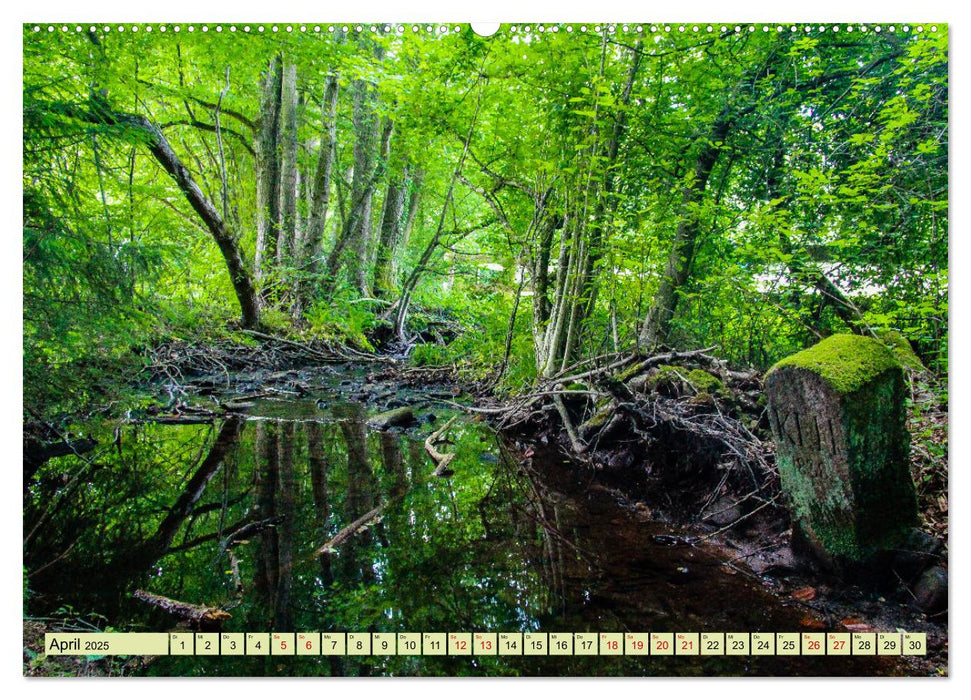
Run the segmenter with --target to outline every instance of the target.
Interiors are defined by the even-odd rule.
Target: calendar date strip
[[[271,632],[267,633],[187,632],[164,633],[47,633],[44,638],[46,655],[79,656],[125,655],[130,656],[266,656],[513,656],[924,656],[927,649],[926,633],[905,632],[703,632],[699,633],[519,632],[384,633],[378,632]]]

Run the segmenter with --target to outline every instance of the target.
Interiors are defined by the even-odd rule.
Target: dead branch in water
[[[436,468],[432,475],[437,476],[443,476],[447,475],[448,465],[455,458],[455,453],[442,453],[437,450],[435,445],[456,420],[457,416],[452,416],[441,428],[429,435],[424,442],[424,447],[426,452],[436,464]]]
[[[344,361],[354,360],[359,361],[390,362],[394,364],[394,359],[355,350],[349,347],[336,348],[331,345],[327,346],[326,351],[310,345],[275,336],[269,335],[255,330],[243,329],[241,332],[256,338],[273,343],[277,343],[300,350],[307,355],[325,362]]]
[[[340,531],[329,541],[313,552],[309,559],[314,559],[326,554],[333,553],[342,544],[349,539],[355,534],[365,529],[371,524],[378,519],[387,504],[382,504],[362,516]]]
[[[149,593],[137,588],[133,593],[133,597],[168,613],[184,621],[188,621],[196,624],[210,626],[219,624],[224,620],[232,618],[229,613],[219,608],[192,604]]]
[[[233,373],[263,370],[287,370],[301,367],[356,362],[395,365],[396,359],[359,350],[320,338],[316,338],[303,342],[250,330],[243,330],[239,332],[258,340],[256,344],[230,340],[223,340],[200,344],[172,341],[165,342],[145,350],[146,364],[145,372],[151,381],[164,383],[173,396],[183,393],[181,387],[188,385],[194,377],[219,378],[227,386],[231,385]]]

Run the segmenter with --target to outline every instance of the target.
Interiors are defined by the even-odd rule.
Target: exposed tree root
[[[706,519],[718,526],[739,522],[773,504],[778,493],[778,479],[761,401],[761,381],[757,372],[734,370],[704,349],[682,352],[667,352],[651,356],[604,356],[601,366],[576,366],[540,383],[535,390],[505,406],[482,409],[502,429],[532,436],[553,433],[576,458],[608,481],[615,481],[632,497],[654,497],[669,516],[679,520]]]

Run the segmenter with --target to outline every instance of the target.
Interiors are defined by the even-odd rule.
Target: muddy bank
[[[932,657],[928,666],[946,665],[947,629],[946,582],[946,496],[932,497],[928,483],[946,477],[946,459],[934,459],[920,442],[912,455],[914,480],[921,486],[923,522],[902,548],[887,555],[879,566],[848,576],[836,576],[815,559],[793,529],[775,466],[773,442],[759,373],[733,370],[717,358],[698,351],[644,359],[629,358],[548,381],[530,395],[485,414],[528,454],[553,446],[569,457],[570,467],[589,480],[589,487],[607,490],[636,517],[659,520],[685,528],[685,542],[694,545],[717,545],[723,552],[723,565],[762,584],[781,597],[791,597],[823,617],[826,629],[908,629],[927,632]],[[911,377],[913,400],[911,431],[939,430],[946,421],[946,409],[923,376]]]

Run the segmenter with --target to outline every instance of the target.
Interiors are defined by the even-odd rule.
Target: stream
[[[449,477],[435,477],[422,441],[456,412],[430,400],[421,402],[415,426],[380,432],[366,422],[377,409],[354,399],[346,379],[335,373],[306,397],[270,396],[247,403],[243,416],[207,423],[93,422],[83,428],[99,441],[99,449],[84,457],[71,455],[50,460],[25,497],[25,535],[41,522],[29,546],[26,615],[78,614],[122,632],[176,630],[177,619],[132,597],[136,589],[194,604],[222,607],[232,614],[223,631],[371,631],[380,632],[521,631],[799,631],[807,628],[807,609],[774,595],[750,575],[726,567],[716,547],[689,546],[674,526],[640,517],[551,448],[525,458],[480,419],[460,415],[440,449],[455,454]],[[901,663],[879,658],[746,657],[213,657],[168,657],[156,658],[142,670],[149,675],[880,675],[905,673]],[[328,551],[319,550],[351,524],[379,508],[379,513]]]

